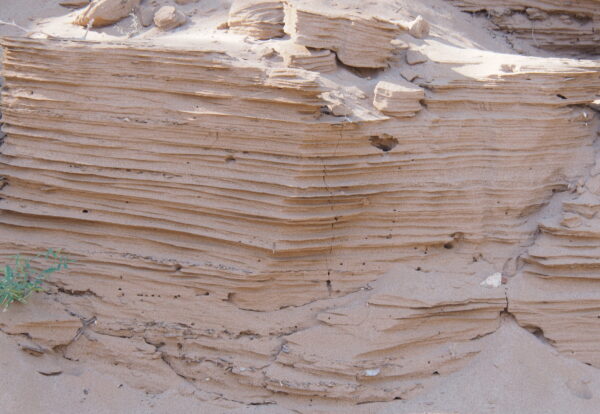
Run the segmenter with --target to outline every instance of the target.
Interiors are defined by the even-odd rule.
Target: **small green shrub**
[[[27,298],[34,292],[39,292],[44,290],[42,284],[46,277],[52,273],[67,269],[69,264],[75,262],[61,254],[60,250],[49,249],[45,253],[39,254],[33,258],[24,258],[20,255],[13,256],[14,260],[14,265],[5,265],[3,270],[4,276],[0,281],[0,305],[5,312],[9,305],[16,301],[25,303]],[[39,271],[30,264],[33,259],[42,259],[42,263],[47,261],[49,266]]]

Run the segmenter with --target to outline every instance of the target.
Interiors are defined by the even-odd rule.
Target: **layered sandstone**
[[[600,189],[598,185],[600,178],[598,164],[595,165],[586,180],[572,185],[572,192],[562,201],[560,213],[543,219],[540,224],[541,233],[524,258],[523,276],[511,288],[511,309],[520,323],[533,329],[539,329],[548,340],[564,353],[596,367],[600,367],[600,354],[597,349],[600,339],[598,297],[600,286],[598,255],[600,232],[600,217],[597,213],[600,209]]]

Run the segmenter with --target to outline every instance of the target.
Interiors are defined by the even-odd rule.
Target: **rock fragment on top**
[[[116,23],[126,17],[136,9],[142,0],[96,0],[91,3],[75,18],[74,23],[81,26],[102,27]]]
[[[285,8],[285,24],[284,29],[296,43],[308,47],[319,49],[328,49],[336,52],[337,56],[341,62],[349,66],[364,68],[382,68],[386,67],[395,47],[391,42],[402,30],[400,26],[376,16],[365,16],[349,13],[330,14],[331,12],[326,13],[318,6],[312,7],[310,3],[297,5],[286,3]]]
[[[283,26],[284,22],[284,11],[282,2],[277,0],[235,0],[230,8],[228,20],[228,26],[232,32],[240,34],[248,35],[257,39],[262,40],[284,36]]]
[[[419,51],[413,50],[408,50],[406,54],[406,62],[410,65],[414,65],[427,62],[428,58],[424,54]]]
[[[334,72],[337,68],[337,66],[334,53],[326,49],[309,49],[303,46],[291,43],[287,43],[284,47],[280,47],[278,51],[282,56],[287,67],[299,68],[324,73]]]
[[[157,27],[162,30],[171,30],[182,25],[186,23],[187,17],[183,13],[172,6],[163,6],[155,13],[154,18],[154,22]]]
[[[422,88],[408,82],[402,81],[398,81],[394,83],[386,81],[381,81],[375,86],[373,105],[384,114],[396,117],[411,117],[421,110],[422,106],[420,100],[424,99],[424,92]]]
[[[413,37],[421,39],[425,37],[429,34],[430,28],[429,24],[423,17],[419,15],[418,17],[409,24],[409,32]]]

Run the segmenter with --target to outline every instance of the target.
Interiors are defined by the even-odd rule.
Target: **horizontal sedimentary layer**
[[[312,71],[241,63],[217,50],[182,52],[151,47],[52,41],[6,39],[4,112],[9,140],[3,149],[1,172],[11,184],[3,190],[1,222],[17,234],[33,224],[46,234],[60,234],[66,227],[73,236],[104,238],[102,251],[155,257],[157,261],[182,262],[204,290],[228,297],[245,308],[271,308],[308,302],[326,294],[325,280],[336,280],[339,295],[356,290],[399,257],[399,249],[447,244],[459,239],[513,243],[525,239],[535,226],[526,216],[542,207],[551,192],[566,186],[566,180],[586,158],[578,156],[590,145],[592,111],[575,106],[591,99],[584,87],[598,81],[593,63],[583,62],[573,69],[559,61],[545,73],[534,61],[505,76],[461,77],[454,72],[425,84],[424,109],[411,118],[374,117],[361,123],[360,114],[342,118],[321,113],[322,96],[333,87]],[[269,289],[257,288],[267,279],[290,289],[267,301],[260,299]],[[550,78],[558,82],[554,90],[538,86]],[[528,96],[520,93],[526,84],[537,85]],[[482,86],[494,94],[481,97]],[[102,54],[104,65],[96,64],[98,54]]]

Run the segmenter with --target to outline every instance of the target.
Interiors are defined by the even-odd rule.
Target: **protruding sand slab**
[[[304,46],[320,49],[329,49],[336,52],[338,59],[346,65],[363,68],[382,68],[387,66],[387,61],[391,56],[394,46],[390,43],[402,30],[398,25],[379,17],[373,16],[368,18],[357,15],[347,14],[311,7],[312,3],[301,2],[297,3],[286,3],[284,31],[297,43]]]
[[[411,117],[421,110],[422,106],[420,102],[425,96],[423,89],[409,82],[399,80],[393,83],[385,81],[380,81],[375,88],[374,95],[373,105],[382,112],[387,115],[398,117]]]
[[[330,73],[337,70],[336,56],[335,53],[327,49],[310,49],[300,45],[291,43],[287,43],[278,49],[279,52],[283,57],[285,64],[290,67],[301,68],[322,73]]]

